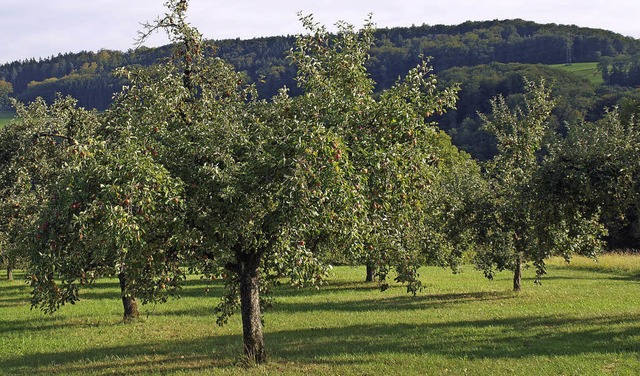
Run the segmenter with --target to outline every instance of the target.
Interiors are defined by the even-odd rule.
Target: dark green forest
[[[522,96],[524,77],[533,79],[544,78],[552,84],[554,96],[559,102],[553,114],[553,123],[561,133],[567,124],[599,120],[607,107],[620,106],[623,118],[629,118],[638,108],[640,93],[635,87],[640,84],[640,41],[605,30],[553,24],[542,24],[519,20],[468,22],[458,25],[428,25],[380,29],[375,32],[375,41],[368,64],[368,70],[379,91],[391,87],[402,74],[418,64],[422,56],[430,57],[432,65],[443,87],[456,83],[462,84],[456,109],[439,119],[439,126],[451,136],[455,145],[468,152],[478,160],[488,160],[496,153],[495,142],[488,134],[480,130],[477,113],[489,110],[491,97],[500,94],[515,102]],[[111,104],[113,93],[118,92],[127,83],[113,75],[114,69],[124,66],[147,66],[172,57],[172,45],[157,48],[142,47],[124,52],[107,50],[61,54],[46,59],[18,61],[0,66],[0,106],[7,108],[10,104],[6,97],[11,96],[23,102],[30,102],[39,96],[52,103],[56,92],[78,98],[79,106],[104,110]],[[234,65],[248,83],[255,83],[262,97],[270,99],[282,85],[290,88],[293,95],[299,94],[295,81],[296,69],[285,56],[294,46],[295,36],[279,36],[244,40],[207,41],[207,55],[215,54]],[[567,63],[597,62],[605,84],[596,86],[571,74],[546,65]]]

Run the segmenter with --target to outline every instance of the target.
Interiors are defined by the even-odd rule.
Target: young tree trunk
[[[133,296],[129,295],[125,295],[127,281],[124,273],[119,273],[118,275],[122,296],[122,300],[124,311],[124,320],[129,321],[139,317],[139,313],[136,300]]]
[[[518,255],[516,259],[516,264],[514,269],[513,284],[513,291],[521,291],[522,269],[522,259],[521,255]]]
[[[365,282],[372,282],[374,281],[375,273],[375,268],[371,264],[367,264],[366,267],[366,275]]]
[[[240,290],[241,312],[243,328],[243,339],[244,351],[249,362],[258,364],[266,362],[266,355],[262,327],[262,322],[259,291],[260,284],[259,275],[259,256],[255,254],[249,254],[243,253],[238,262],[239,268],[238,273],[240,284]]]
[[[7,266],[7,279],[8,281],[12,281],[13,279],[13,262],[10,260],[9,259]]]

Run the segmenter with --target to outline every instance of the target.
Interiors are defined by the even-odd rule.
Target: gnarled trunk
[[[522,273],[522,256],[518,255],[516,259],[516,264],[514,268],[513,285],[513,291],[521,291]]]
[[[365,282],[373,282],[375,277],[375,267],[370,264],[367,264],[366,267],[366,275]]]
[[[124,311],[124,320],[128,321],[139,317],[139,313],[136,301],[134,297],[125,293],[127,285],[127,281],[124,273],[119,273],[118,276],[119,281],[122,295],[122,300]]]
[[[240,285],[240,292],[241,312],[243,328],[243,340],[244,350],[249,362],[256,363],[264,363],[266,360],[266,354],[263,335],[259,290],[260,285],[259,274],[260,255],[252,253],[242,253],[237,255],[238,274]]]

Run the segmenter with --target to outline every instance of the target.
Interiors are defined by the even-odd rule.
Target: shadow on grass
[[[609,279],[615,280],[626,281],[640,282],[640,273],[629,273],[628,275],[624,276],[613,277]]]
[[[269,335],[269,343],[278,345],[272,349],[278,358],[301,362],[324,360],[328,363],[336,363],[335,358],[345,354],[358,355],[385,353],[398,353],[419,355],[440,354],[459,358],[482,359],[486,358],[507,360],[536,356],[560,356],[597,353],[608,353],[615,354],[636,352],[640,347],[638,336],[640,329],[640,319],[616,317],[585,319],[571,318],[552,318],[538,316],[522,318],[510,318],[495,320],[474,320],[416,325],[404,324],[382,325],[359,325],[335,328],[315,328],[306,330],[277,332]],[[623,319],[626,325],[620,326]]]
[[[80,289],[80,299],[92,300],[111,299],[117,300],[120,299],[120,287],[118,282],[106,281],[97,281]],[[178,295],[182,297],[191,297],[222,296],[222,285],[218,283],[207,284],[206,282],[199,280],[189,280],[181,283]]]
[[[2,291],[2,295],[0,298],[2,301],[6,296],[15,295],[23,295],[30,291],[30,287],[27,283],[23,283],[20,281],[15,281],[10,284],[0,284],[0,290]]]
[[[360,300],[313,302],[306,303],[294,302],[287,302],[276,298],[274,305],[265,312],[274,313],[316,312],[320,314],[324,312],[365,312],[388,311],[412,311],[446,307],[452,305],[468,303],[472,301],[493,301],[516,298],[513,293],[489,293],[480,292],[476,293],[444,294],[423,295],[414,297],[410,295],[385,298],[373,298]],[[214,317],[214,309],[219,303],[218,297],[213,297],[210,305],[178,309],[168,309],[162,312],[153,313],[157,316],[193,316],[197,317],[208,316]]]
[[[328,283],[323,285],[318,288],[310,287],[299,288],[286,283],[284,283],[274,288],[274,292],[279,296],[285,297],[294,296],[311,296],[329,294],[341,292],[372,292],[379,291],[380,289],[378,284],[374,282],[343,282],[329,281]]]
[[[204,369],[237,367],[241,346],[241,336],[227,335],[228,336],[210,337],[189,340],[149,342],[142,344],[105,347],[97,346],[78,351],[60,351],[42,352],[0,361],[0,370],[9,374],[21,374],[42,375],[51,373],[62,374],[117,374],[121,375],[154,372],[197,371]]]
[[[29,318],[12,320],[4,320],[0,321],[0,334],[3,334],[11,332],[35,332],[57,330],[66,327],[80,326],[81,325],[66,323],[63,319],[53,316],[48,316],[44,317],[40,317],[36,322]]]
[[[640,272],[617,269],[613,268],[609,269],[597,266],[599,265],[595,261],[593,265],[585,265],[565,264],[561,266],[558,265],[550,266],[550,269],[576,271],[590,273],[586,276],[582,277],[568,277],[565,279],[591,279],[589,280],[598,279],[614,280],[629,281],[640,281]],[[600,277],[595,278],[594,275],[599,275]]]
[[[434,354],[466,359],[500,359],[507,361],[536,356],[567,356],[583,354],[618,354],[638,351],[638,333],[640,329],[640,319],[618,316],[595,318],[585,318],[531,316],[493,320],[464,320],[427,324],[355,325],[331,328],[315,328],[265,333],[271,359],[276,362],[294,362],[301,364],[347,365],[365,362],[369,359],[396,353],[423,356]],[[144,344],[105,347],[97,346],[78,351],[52,351],[26,355],[0,361],[0,369],[11,374],[45,374],[54,370],[62,374],[77,373],[105,373],[116,368],[124,374],[149,371],[164,373],[175,371],[230,369],[237,367],[241,352],[241,335],[222,335],[201,338],[144,342]]]
[[[14,307],[27,306],[31,303],[30,302],[28,298],[3,298],[0,302],[0,309]]]
[[[15,307],[24,305],[28,305],[30,302],[30,288],[27,284],[20,281],[15,281],[5,284],[0,284],[0,309],[3,308]]]
[[[376,297],[358,300],[314,302],[304,303],[297,302],[293,303],[285,302],[276,300],[273,310],[275,312],[298,312],[321,311],[363,312],[384,311],[408,311],[448,307],[455,305],[468,303],[472,301],[495,301],[509,299],[514,299],[517,295],[511,292],[473,292],[469,293],[420,294],[416,296],[408,295],[410,294],[390,297]]]

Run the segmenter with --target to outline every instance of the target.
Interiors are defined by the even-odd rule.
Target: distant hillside
[[[371,52],[370,70],[374,79],[383,87],[388,86],[418,62],[420,54],[433,57],[433,65],[438,72],[456,66],[470,66],[495,62],[508,62],[555,64],[565,63],[569,59],[574,62],[593,62],[604,56],[615,56],[619,54],[634,54],[640,52],[640,41],[604,30],[549,24],[541,24],[520,20],[469,22],[453,26],[439,25],[381,29],[376,33],[376,45]],[[47,59],[19,61],[0,66],[0,78],[12,84],[15,97],[23,101],[33,100],[37,96],[52,98],[54,91],[76,96],[82,106],[103,109],[110,104],[112,93],[119,90],[122,84],[108,74],[115,68],[126,65],[148,65],[170,55],[171,45],[153,49],[145,48],[125,52],[104,50],[97,52],[86,52],[62,54]],[[239,71],[245,71],[248,81],[257,82],[264,76],[261,92],[265,97],[271,96],[283,84],[293,88],[295,71],[285,58],[286,52],[293,47],[294,37],[271,37],[246,40],[226,40],[213,42],[219,55],[234,64]]]
[[[458,109],[440,119],[441,125],[452,137],[454,142],[480,159],[490,158],[494,152],[492,140],[478,130],[477,111],[487,111],[490,97],[498,93],[516,98],[522,87],[522,76],[536,79],[542,76],[555,83],[561,106],[555,113],[557,124],[580,121],[582,117],[597,118],[602,112],[602,107],[616,104],[624,98],[634,98],[627,107],[634,111],[633,102],[640,94],[629,82],[640,82],[640,45],[639,40],[604,30],[552,24],[540,24],[519,20],[468,22],[458,25],[428,25],[379,29],[376,34],[375,46],[370,50],[369,72],[380,88],[388,87],[419,62],[421,56],[432,56],[432,65],[445,83],[462,82]],[[124,52],[107,50],[62,54],[47,59],[19,61],[0,66],[0,107],[8,102],[2,98],[8,87],[13,89],[12,96],[23,102],[29,102],[39,96],[51,101],[57,92],[74,96],[82,107],[104,110],[110,105],[113,93],[119,91],[124,83],[114,78],[111,72],[117,67],[134,65],[147,66],[171,56],[172,46],[168,45],[157,48],[141,48]],[[247,83],[256,83],[261,96],[269,98],[284,84],[296,95],[295,70],[286,58],[287,52],[294,47],[294,36],[210,41],[210,50],[231,63],[245,75]],[[571,70],[586,62],[604,71],[605,79],[591,76],[588,80],[575,76]],[[575,63],[568,69],[553,69],[531,64],[564,64],[568,62]],[[598,85],[603,82],[609,86]]]
[[[559,69],[552,65],[495,62],[469,67],[454,67],[441,72],[439,78],[445,86],[459,82],[461,89],[456,109],[445,114],[439,121],[440,127],[450,135],[454,144],[480,160],[490,159],[497,152],[494,138],[480,129],[481,124],[478,114],[491,112],[490,99],[501,94],[509,103],[520,102],[525,78],[536,80],[543,79],[552,87],[552,94],[556,102],[551,121],[553,127],[563,133],[565,125],[578,123],[595,111],[601,111],[597,106],[596,86],[587,79],[564,69]]]

